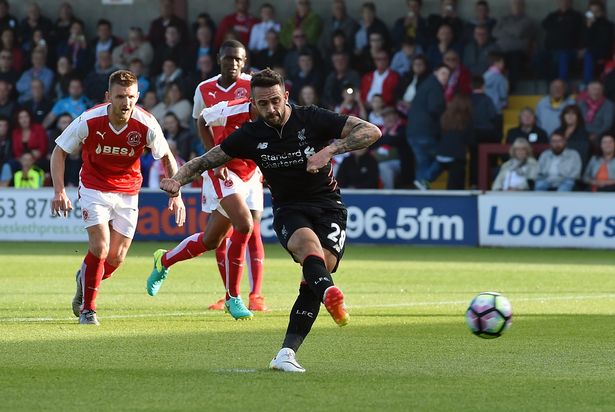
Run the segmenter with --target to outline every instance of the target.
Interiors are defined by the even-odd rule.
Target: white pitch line
[[[460,300],[456,301],[437,301],[411,302],[387,304],[361,305],[347,305],[351,309],[365,309],[388,308],[423,307],[454,305],[465,305],[470,302],[467,300]],[[561,296],[516,298],[511,301],[515,302],[538,302],[561,301],[576,301],[596,299],[615,299],[615,294],[601,294],[599,295],[587,295],[579,296],[575,295],[567,296]],[[100,317],[103,319],[122,319],[145,318],[174,317],[187,317],[209,315],[214,313],[210,311],[202,311],[200,312],[181,312],[159,313],[125,314],[127,315],[111,315]],[[51,322],[77,320],[75,317],[63,317],[59,318],[45,317],[25,317],[21,318],[0,318],[0,323],[45,322]],[[275,308],[271,310],[284,310],[287,308]]]

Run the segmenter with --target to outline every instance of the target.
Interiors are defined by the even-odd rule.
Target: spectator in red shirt
[[[470,72],[460,61],[459,55],[455,50],[450,50],[445,53],[443,58],[444,64],[450,68],[451,72],[448,83],[445,90],[445,97],[447,102],[450,102],[455,94],[462,94],[468,96],[472,94],[472,76]]]
[[[364,75],[361,81],[361,98],[363,102],[370,101],[373,94],[381,94],[386,106],[394,106],[395,102],[394,93],[399,82],[399,76],[396,72],[389,68],[389,55],[385,50],[375,53],[373,58],[376,69],[373,71]]]
[[[220,23],[216,32],[214,44],[216,49],[220,47],[226,35],[230,31],[234,31],[237,36],[237,40],[239,41],[247,47],[249,40],[251,29],[259,20],[249,14],[250,0],[235,0],[235,13],[225,16]]]
[[[47,154],[48,144],[48,140],[47,135],[43,127],[39,124],[32,122],[32,117],[27,109],[21,109],[17,111],[15,126],[12,132],[12,140],[13,154],[14,158],[19,158],[25,152],[31,152],[37,162]]]

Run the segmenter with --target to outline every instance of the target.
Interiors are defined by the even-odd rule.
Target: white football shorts
[[[138,194],[133,195],[120,193],[102,192],[79,185],[79,199],[85,228],[100,224],[107,225],[110,221],[113,229],[122,235],[132,239],[136,230],[138,218]]]
[[[220,204],[220,200],[232,194],[241,194],[244,198],[249,209],[259,211],[263,211],[263,196],[262,175],[258,167],[253,175],[246,183],[242,180],[233,172],[229,170],[229,177],[227,181],[219,179],[214,176],[213,171],[208,171],[203,174],[202,203],[202,211],[206,213],[210,213],[216,210],[228,218],[228,215]]]

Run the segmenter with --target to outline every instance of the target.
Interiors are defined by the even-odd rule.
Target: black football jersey
[[[334,139],[339,139],[347,117],[315,106],[301,106],[291,105],[291,116],[281,129],[271,127],[262,119],[250,123],[246,123],[223,141],[219,147],[228,155],[235,158],[251,159],[259,166],[271,191],[273,205],[277,207],[291,203],[302,203],[323,207],[343,208],[341,197],[330,163],[316,174],[307,172],[307,158],[319,151]]]

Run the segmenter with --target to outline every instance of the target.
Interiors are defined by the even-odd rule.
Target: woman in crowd
[[[164,99],[160,102],[152,109],[151,114],[162,124],[164,120],[164,117],[167,112],[171,112],[175,114],[179,120],[182,127],[189,127],[189,120],[191,119],[192,109],[192,105],[187,99],[183,98],[182,90],[178,83],[172,81],[166,88],[164,95]]]
[[[566,106],[560,115],[560,126],[556,131],[564,136],[567,142],[567,147],[576,150],[580,155],[583,165],[586,165],[588,161],[590,153],[590,146],[589,135],[585,127],[583,116],[579,107],[575,104]]]
[[[507,144],[512,144],[520,137],[524,138],[531,144],[548,144],[548,136],[544,130],[536,125],[536,117],[534,111],[528,107],[524,107],[519,114],[519,126],[515,128],[510,129],[507,134],[506,141]]]
[[[19,109],[16,113],[15,117],[16,121],[12,133],[12,140],[13,158],[20,158],[24,152],[31,152],[36,162],[44,161],[48,148],[48,138],[45,129],[39,124],[33,123],[31,114],[25,109]],[[44,168],[49,165],[39,165]]]
[[[592,191],[606,191],[611,192],[615,191],[615,133],[607,133],[602,136],[600,140],[600,155],[592,157],[585,170],[583,178],[584,182],[589,185]]]
[[[503,163],[497,176],[492,185],[492,190],[514,191],[533,190],[533,183],[536,178],[538,171],[538,163],[534,157],[531,146],[527,139],[523,137],[517,137],[509,149],[510,159]]]

